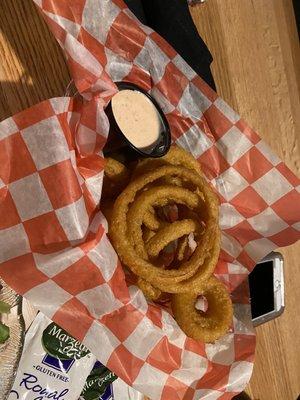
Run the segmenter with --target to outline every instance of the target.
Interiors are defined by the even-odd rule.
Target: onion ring
[[[162,293],[159,289],[155,288],[155,287],[145,280],[141,278],[138,278],[138,282],[137,282],[139,287],[142,291],[147,299],[153,301],[158,300]]]
[[[106,157],[106,162],[104,170],[105,174],[111,181],[119,183],[120,182],[125,179],[126,180],[128,180],[129,176],[129,171],[123,164],[116,160],[112,158],[108,157],[107,159]]]
[[[186,181],[190,182],[199,187],[202,192],[207,211],[207,219],[206,230],[209,234],[204,235],[205,244],[208,245],[211,234],[218,221],[218,202],[217,198],[204,178],[191,170],[182,167],[164,166],[137,178],[136,180],[130,183],[117,199],[114,206],[110,231],[110,236],[115,248],[123,263],[129,267],[135,274],[145,279],[156,287],[165,286],[175,281],[179,281],[189,277],[185,276],[187,271],[194,271],[193,266],[188,264],[190,260],[186,263],[185,267],[180,271],[161,270],[137,254],[128,237],[127,226],[127,214],[130,204],[133,203],[137,192],[150,183],[168,175],[177,176]],[[206,271],[201,268],[202,275],[207,277]],[[205,258],[204,254],[200,257]]]
[[[120,194],[122,190],[126,187],[130,179],[130,172],[123,164],[116,160],[111,157],[106,158],[106,162],[104,170],[104,179],[102,193],[102,198],[106,199],[115,197]]]
[[[197,229],[197,223],[190,219],[184,219],[186,220],[181,220],[165,226],[158,231],[149,241],[146,246],[148,255],[151,257],[157,257],[160,252],[167,244],[193,232]]]
[[[203,174],[200,165],[194,158],[192,155],[181,148],[177,146],[171,146],[169,152],[163,157],[159,159],[145,159],[139,162],[135,168],[133,172],[132,178],[134,179],[139,176],[152,171],[157,168],[161,167],[165,165],[181,166],[195,171],[199,174]],[[173,182],[175,182],[180,185],[180,180],[177,178],[173,178]],[[167,179],[165,183],[172,182],[166,178]]]
[[[138,163],[131,173],[120,163],[109,160],[105,178],[114,189],[114,185],[120,187],[125,182],[121,192],[115,202],[111,215],[108,203],[102,206],[109,219],[109,236],[121,261],[135,275],[135,282],[148,300],[159,302],[171,298],[171,305],[176,320],[185,333],[192,338],[206,342],[213,342],[226,333],[232,319],[232,304],[225,286],[212,275],[219,257],[221,233],[218,225],[219,209],[218,198],[203,176],[198,162],[186,151],[175,146],[161,159],[146,159]],[[200,294],[208,303],[208,309],[195,309]],[[118,178],[124,174],[122,183]],[[128,184],[130,174],[132,178]]]
[[[172,308],[176,321],[181,328],[189,337],[209,343],[218,339],[226,333],[232,320],[233,313],[231,300],[228,292],[225,286],[219,280],[214,277],[211,277],[205,286],[202,288],[201,293],[181,293],[172,296]],[[199,294],[204,295],[208,302],[208,310],[204,313],[196,310],[195,305]]]
[[[160,222],[156,216],[153,207],[150,207],[145,213],[143,219],[143,224],[149,229],[153,231],[159,230]]]
[[[188,247],[188,236],[184,236],[179,239],[177,249],[177,255],[176,257],[178,261],[181,261],[185,259],[185,255]]]
[[[220,248],[220,231],[218,227],[215,233],[215,238],[212,249],[210,251],[203,264],[192,277],[186,280],[179,282],[169,281],[168,284],[161,284],[157,285],[163,292],[174,293],[187,293],[185,292],[194,293],[199,293],[204,285],[212,274],[215,268],[219,258]]]
[[[200,165],[194,157],[189,153],[183,149],[177,146],[172,146],[170,150],[162,159],[168,163],[172,165],[178,166],[182,166],[189,169],[196,171],[197,173],[201,175],[202,171]]]
[[[128,231],[129,234],[135,244],[135,247],[139,255],[145,259],[149,259],[147,253],[142,237],[142,224],[146,210],[158,204],[161,206],[167,205],[170,201],[175,201],[182,204],[186,204],[191,207],[197,207],[199,203],[199,199],[197,196],[185,189],[177,187],[159,186],[160,187],[155,187],[148,190],[139,195],[129,210],[127,217]]]
[[[167,293],[187,293],[200,294],[207,281],[207,277],[203,275],[200,269],[202,268],[207,271],[209,276],[211,276],[215,268],[218,261],[220,250],[220,245],[221,237],[219,228],[218,227],[216,234],[214,242],[213,247],[204,262],[203,266],[197,271],[195,275],[188,279],[184,281],[178,283],[174,282],[168,283],[168,286],[160,285],[160,290]]]

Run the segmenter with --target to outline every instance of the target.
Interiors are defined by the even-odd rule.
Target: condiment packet
[[[20,362],[15,381],[10,393],[8,400],[41,400],[45,399],[62,400],[77,400],[84,387],[87,378],[92,368],[96,361],[96,359],[84,345],[71,336],[42,313],[39,313],[33,322],[26,335],[23,352]]]
[[[129,386],[96,359],[85,346],[74,338],[43,314],[39,313],[33,322],[26,335],[23,352],[14,384],[7,400],[41,400],[45,399],[64,400],[143,400],[143,395]]]
[[[88,377],[83,390],[80,396],[79,400],[143,400],[144,396],[139,392],[135,390],[119,378],[112,372],[98,361],[97,361]]]

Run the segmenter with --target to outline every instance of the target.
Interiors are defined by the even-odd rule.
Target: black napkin
[[[212,57],[206,45],[199,35],[190,14],[187,0],[125,0],[127,5],[140,21],[149,26],[153,29],[169,42],[172,46],[199,75],[215,90],[215,84],[211,73],[210,66],[212,61]]]

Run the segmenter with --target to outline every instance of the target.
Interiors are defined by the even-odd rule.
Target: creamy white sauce
[[[149,98],[141,92],[133,90],[120,90],[112,99],[111,105],[114,117],[120,129],[127,139],[136,147],[142,149],[152,147],[157,143],[163,128],[162,121],[158,111]]]

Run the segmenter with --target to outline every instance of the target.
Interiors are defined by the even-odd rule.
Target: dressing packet
[[[112,372],[98,361],[97,361],[94,366],[90,374],[87,379],[83,390],[80,396],[79,400],[143,400],[144,396],[139,392],[135,390],[119,378]]]
[[[39,313],[27,332],[22,355],[14,384],[7,400],[42,400],[47,399],[62,400],[143,400],[143,395],[133,389],[97,360],[84,345],[75,339],[43,314]]]
[[[33,322],[26,335],[23,351],[15,381],[10,393],[8,400],[42,400],[46,399],[61,400],[77,400],[84,387],[87,378],[92,368],[96,361],[96,359],[85,346],[71,336],[42,313],[39,313]]]

